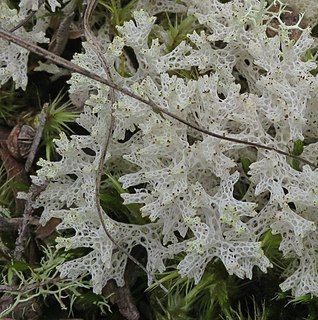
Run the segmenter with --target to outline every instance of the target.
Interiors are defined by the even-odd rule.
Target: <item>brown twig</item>
[[[127,89],[123,88],[112,82],[99,76],[96,74],[75,64],[52,53],[34,44],[26,42],[21,38],[1,28],[0,29],[0,37],[16,44],[26,49],[27,50],[39,55],[44,58],[73,72],[78,73],[91,79],[104,84],[118,91],[151,107],[155,112],[159,112],[168,116],[190,127],[195,130],[213,137],[219,139],[228,141],[257,148],[276,152],[277,153],[292,158],[317,169],[318,165],[315,164],[299,156],[293,155],[279,149],[257,143],[242,140],[223,135],[217,134],[209,131],[196,125],[192,124],[178,116],[157,105],[152,101],[135,94]]]
[[[73,21],[73,19],[75,14],[76,13],[72,12],[71,13],[66,15],[61,21],[58,26],[55,33],[52,38],[51,44],[49,46],[48,50],[55,54],[59,56],[63,53],[69,38],[70,27]]]
[[[35,157],[37,149],[40,143],[42,136],[47,115],[48,108],[48,104],[46,103],[45,103],[41,111],[40,116],[39,123],[36,129],[35,133],[28,155],[25,165],[25,172],[29,172]]]
[[[102,177],[105,159],[110,144],[114,121],[114,117],[111,110],[110,115],[111,119],[108,132],[105,143],[102,147],[101,154],[99,161],[96,177],[95,188],[95,203],[96,207],[102,227],[106,235],[117,248],[120,251],[124,254],[147,274],[150,279],[154,277],[148,273],[150,272],[135,258],[112,237],[108,231],[104,219],[100,203],[100,195],[101,177]],[[84,16],[84,30],[86,39],[91,43],[93,49],[97,55],[109,79],[111,79],[111,74],[99,44],[90,27],[89,20],[96,6],[97,2],[96,0],[91,0],[86,8]],[[126,305],[126,308],[120,307],[120,303],[116,300],[121,314],[127,319],[139,319],[139,313],[131,297],[127,292],[130,289],[126,286],[124,291],[119,290]],[[114,88],[110,88],[110,97],[112,105],[113,106],[115,102],[115,92]]]
[[[103,290],[104,295],[109,297],[110,302],[117,305],[119,311],[126,320],[136,320],[140,319],[140,315],[138,310],[135,305],[133,299],[131,292],[127,284],[128,280],[122,288],[117,286],[115,281],[111,280]]]
[[[30,219],[31,219],[33,209],[32,205],[34,201],[39,195],[45,189],[47,185],[47,183],[45,183],[45,184],[41,186],[31,185],[30,188],[28,195],[28,198],[25,204],[25,205],[21,227],[19,231],[19,234],[16,240],[14,254],[14,259],[18,261],[24,261],[23,252],[24,254],[25,248],[25,243],[27,240],[27,235],[29,230],[28,228]]]
[[[15,31],[26,24],[32,17],[36,14],[37,10],[33,11],[33,9],[29,14],[14,27],[9,30],[10,32],[14,32]],[[39,0],[38,8],[46,1],[44,0]]]
[[[24,209],[23,217],[19,219],[19,226],[18,224],[19,233],[16,239],[15,248],[13,254],[13,259],[16,261],[24,261],[25,245],[28,240],[29,230],[29,224],[32,217],[31,215],[32,211],[32,203],[37,195],[43,190],[39,187],[33,186],[29,193],[29,198],[26,203]],[[24,165],[13,157],[10,153],[5,141],[0,144],[2,145],[1,152],[1,157],[7,172],[7,177],[14,179],[23,179],[28,185],[28,178],[24,169]],[[36,316],[41,314],[42,303],[37,297],[21,304],[12,312],[12,316],[16,319],[23,319],[17,315],[19,315],[23,310],[27,310],[30,315],[30,318],[22,318],[25,319],[37,319]],[[11,305],[14,301],[13,296],[6,292],[0,299],[0,313]],[[11,287],[18,285],[19,281],[17,275],[14,275],[11,283]],[[17,206],[24,201],[17,198],[15,193],[16,202]],[[5,227],[14,227],[17,225],[10,223],[5,225]],[[15,317],[16,314],[18,317]]]

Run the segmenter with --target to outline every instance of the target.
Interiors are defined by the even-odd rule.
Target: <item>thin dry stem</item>
[[[102,146],[102,150],[99,162],[98,169],[96,177],[95,190],[95,202],[100,221],[104,231],[108,237],[117,248],[148,275],[148,277],[152,279],[153,277],[145,267],[124,248],[111,236],[107,229],[102,212],[100,201],[100,193],[101,177],[103,173],[104,164],[106,155],[110,144],[111,139],[111,135],[113,128],[114,122],[114,118],[111,110],[111,119],[108,134],[104,146]],[[89,19],[92,14],[97,2],[96,0],[89,1],[89,3],[84,15],[84,28],[85,36],[87,40],[91,45],[93,49],[97,55],[109,79],[111,79],[111,75],[105,59],[99,44],[89,25]],[[111,88],[110,93],[110,98],[113,106],[115,102],[115,92],[114,88]],[[158,285],[162,286],[158,281]],[[164,290],[167,291],[167,289],[163,287]]]
[[[32,10],[29,14],[14,27],[10,29],[10,32],[14,32],[15,31],[26,24],[36,13],[38,11],[34,11]],[[45,0],[39,0],[38,8],[44,4]]]
[[[40,118],[39,123],[36,129],[35,135],[32,142],[28,156],[25,165],[25,171],[28,172],[30,170],[36,154],[36,151],[40,143],[42,136],[47,115],[48,106],[47,102],[43,107],[40,114]]]
[[[144,98],[108,80],[103,78],[92,72],[79,66],[48,51],[34,44],[30,43],[15,35],[1,28],[0,29],[0,37],[16,44],[24,48],[29,51],[39,55],[44,58],[73,72],[78,73],[91,79],[104,84],[132,98],[144,103],[149,106],[155,111],[167,115],[176,120],[202,133],[204,133],[215,138],[245,145],[276,152],[277,153],[292,158],[317,169],[318,165],[315,164],[303,158],[289,153],[276,148],[257,143],[242,140],[223,135],[217,134],[209,131],[191,123],[157,105],[152,101]]]

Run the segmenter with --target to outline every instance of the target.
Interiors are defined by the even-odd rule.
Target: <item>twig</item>
[[[14,307],[14,313],[12,308],[11,313],[12,311],[12,317],[15,318],[15,311],[18,315],[23,310],[29,310],[30,314],[32,314],[32,319],[37,319],[35,316],[40,313],[42,306],[40,300],[36,300],[39,298],[34,297],[22,304],[18,308],[17,303],[11,293],[15,292],[19,293],[24,289],[19,286],[19,279],[16,273],[12,278],[11,282],[11,286],[0,286],[0,292],[6,292],[0,299],[0,315],[4,310],[5,312],[12,307]],[[13,259],[17,261],[23,261],[25,260],[23,256],[25,249],[25,245],[29,232],[29,228],[28,228],[31,217],[32,209],[33,211],[32,204],[36,197],[43,191],[47,184],[43,184],[45,185],[39,186],[31,185],[30,190],[28,194],[28,198],[26,202],[24,211],[18,236],[15,243],[15,249],[13,255]],[[34,288],[29,286],[25,286],[27,292],[34,289],[39,285],[37,283]],[[33,309],[36,304],[37,308]]]
[[[20,261],[24,261],[23,252],[24,254],[24,245],[27,239],[29,220],[31,219],[32,209],[33,211],[32,205],[34,201],[39,195],[46,187],[48,183],[46,181],[46,183],[40,186],[32,185],[30,186],[30,190],[28,194],[28,198],[25,205],[21,227],[19,231],[19,234],[16,240],[14,253],[13,256],[15,260]]]
[[[71,11],[71,13],[66,15],[61,21],[54,35],[53,36],[51,44],[48,49],[50,51],[55,54],[59,56],[63,53],[69,37],[69,33],[71,24],[72,24],[75,13]]]
[[[293,155],[279,149],[256,143],[242,140],[214,133],[202,128],[187,121],[157,105],[152,101],[141,97],[138,95],[133,93],[127,89],[121,87],[110,81],[99,76],[92,72],[54,54],[34,44],[26,42],[21,38],[1,28],[0,29],[0,37],[16,44],[24,48],[29,51],[39,55],[44,58],[73,72],[78,73],[91,79],[97,81],[106,85],[149,106],[156,112],[160,112],[202,133],[204,133],[215,138],[262,149],[276,152],[277,153],[292,158],[301,162],[307,164],[316,169],[318,168],[318,165],[315,164],[299,156]]]
[[[103,217],[100,202],[100,193],[101,177],[103,172],[104,162],[111,139],[111,133],[113,129],[114,119],[111,111],[111,119],[108,134],[106,138],[105,144],[102,146],[102,150],[99,162],[96,176],[95,191],[95,202],[100,221],[103,229],[107,236],[115,246],[133,262],[147,274],[150,279],[154,278],[145,267],[134,257],[113,238],[108,231]],[[91,0],[88,5],[85,12],[84,17],[84,30],[86,39],[91,43],[93,49],[99,58],[102,65],[109,79],[111,79],[111,74],[110,74],[108,66],[98,42],[95,36],[92,32],[89,23],[89,19],[93,11],[96,6],[97,2],[96,0]],[[115,92],[113,87],[110,91],[110,97],[113,106],[115,102]],[[167,289],[163,287],[164,286],[154,279],[155,282],[167,292]],[[134,310],[138,310],[132,306],[129,308]]]
[[[14,27],[9,30],[10,32],[14,32],[15,31],[24,25],[36,14],[37,10],[33,11],[33,9],[29,14]],[[39,0],[38,8],[46,1],[44,0]]]
[[[35,157],[36,151],[39,145],[42,136],[47,115],[48,105],[46,102],[41,110],[39,123],[36,129],[35,135],[33,139],[25,165],[25,172],[29,172]]]

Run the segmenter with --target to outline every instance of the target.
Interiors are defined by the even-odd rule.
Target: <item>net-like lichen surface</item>
[[[308,293],[318,295],[317,251],[318,171],[307,165],[301,165],[301,170],[296,170],[287,158],[274,152],[218,139],[196,131],[164,114],[153,111],[148,105],[116,91],[116,104],[111,103],[108,87],[74,73],[70,80],[70,95],[77,104],[85,101],[85,107],[77,122],[90,133],[82,136],[74,134],[69,140],[64,134],[56,143],[62,160],[56,162],[40,161],[41,168],[32,181],[37,184],[49,179],[48,187],[35,202],[35,207],[44,207],[40,222],[44,224],[53,217],[61,218],[60,230],[73,229],[74,236],[57,238],[58,248],[69,249],[83,247],[92,249],[84,257],[64,263],[60,269],[61,275],[74,278],[85,272],[91,273],[95,293],[100,293],[107,280],[114,279],[120,287],[124,284],[124,272],[128,257],[109,239],[101,225],[95,202],[95,188],[98,166],[113,114],[115,122],[105,162],[105,169],[111,162],[113,171],[117,166],[123,188],[135,191],[123,195],[125,204],[142,203],[141,214],[151,222],[141,225],[120,223],[111,219],[107,212],[103,212],[108,232],[118,244],[129,252],[139,244],[147,250],[147,268],[149,275],[166,270],[166,259],[183,252],[184,257],[178,266],[181,275],[191,277],[198,283],[208,263],[215,258],[220,259],[230,274],[251,278],[255,266],[266,272],[272,265],[262,250],[260,238],[268,230],[282,237],[280,249],[292,262],[281,285],[282,291],[290,290],[296,297]],[[269,146],[289,152],[297,140],[307,141],[302,156],[308,160],[317,163],[318,82],[313,70],[317,68],[314,57],[308,58],[308,52],[315,51],[316,44],[310,30],[313,25],[313,10],[304,27],[296,21],[293,27],[278,19],[271,23],[283,6],[279,1],[273,4],[277,10],[271,10],[264,0],[235,0],[222,3],[216,0],[156,1],[140,0],[137,4],[132,20],[118,27],[119,35],[110,42],[107,27],[101,27],[97,36],[114,82],[151,101],[184,119],[214,133]],[[165,11],[182,13],[194,17],[197,28],[171,51],[167,50],[168,33],[156,21],[156,13]],[[83,43],[83,52],[74,57],[73,62],[103,77],[107,77],[101,62],[89,43]],[[115,70],[125,46],[133,50],[138,61],[138,70],[130,64],[131,77],[123,77]],[[234,187],[240,179],[250,187],[241,199],[234,196]],[[242,169],[242,158],[250,158],[251,164],[247,172]],[[24,78],[20,76],[16,86],[25,86]],[[242,90],[240,79],[247,83],[248,89]],[[130,138],[125,140],[127,130],[135,132]],[[285,1],[292,7],[300,1]],[[126,167],[139,169],[125,173]],[[0,69],[9,72],[10,64]]]

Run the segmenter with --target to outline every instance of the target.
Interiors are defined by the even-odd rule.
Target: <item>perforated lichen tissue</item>
[[[57,247],[68,249],[82,247],[90,248],[89,254],[60,266],[61,276],[74,278],[85,272],[91,273],[95,293],[100,293],[107,280],[114,279],[120,287],[124,284],[124,271],[128,258],[108,237],[103,229],[97,212],[95,188],[99,162],[109,129],[112,114],[114,118],[112,137],[105,161],[105,170],[110,166],[120,174],[119,181],[131,193],[122,194],[125,204],[140,203],[145,224],[139,225],[120,223],[110,218],[107,212],[103,212],[107,230],[118,244],[129,252],[139,244],[147,250],[147,267],[150,284],[155,273],[165,271],[167,260],[182,252],[184,259],[177,265],[181,275],[194,278],[198,284],[208,263],[215,258],[220,259],[229,273],[252,279],[254,266],[266,272],[272,265],[262,249],[261,236],[268,230],[282,237],[280,249],[292,262],[281,285],[282,290],[292,290],[293,295],[298,296],[308,293],[318,295],[318,279],[317,266],[318,234],[316,229],[318,208],[318,171],[300,163],[300,169],[293,165],[292,160],[274,152],[212,137],[191,128],[141,102],[119,92],[115,92],[116,104],[111,103],[108,87],[74,73],[70,81],[70,95],[77,104],[86,99],[84,110],[77,121],[90,134],[74,135],[69,139],[64,135],[56,142],[62,160],[55,162],[40,160],[41,169],[33,180],[37,184],[46,179],[50,180],[48,186],[35,203],[35,207],[44,207],[40,222],[44,224],[52,217],[61,218],[58,230],[73,229],[74,236],[57,238]],[[268,5],[265,1],[251,0],[218,1],[214,0],[186,0],[177,5],[174,1],[154,1],[140,0],[136,6],[145,10],[135,11],[131,20],[118,27],[119,35],[110,41],[107,26],[101,28],[97,36],[114,82],[151,101],[168,111],[206,130],[233,138],[265,145],[290,152],[298,139],[305,142],[303,157],[317,163],[318,84],[315,70],[317,66],[310,52],[315,52],[316,45],[310,33],[312,18],[308,19],[297,13],[297,1],[285,1],[287,8],[278,1]],[[171,49],[168,31],[152,15],[166,10],[193,17],[193,30],[180,43]],[[101,62],[90,44],[83,43],[83,52],[74,57],[73,62],[103,77],[107,76]],[[125,46],[133,50],[139,67],[127,58],[125,64],[132,76],[123,78],[117,70]],[[242,182],[248,189],[240,193],[237,186]],[[294,10],[292,24],[285,13]],[[241,164],[247,158],[251,164],[247,169]],[[127,130],[134,132],[127,138]]]

